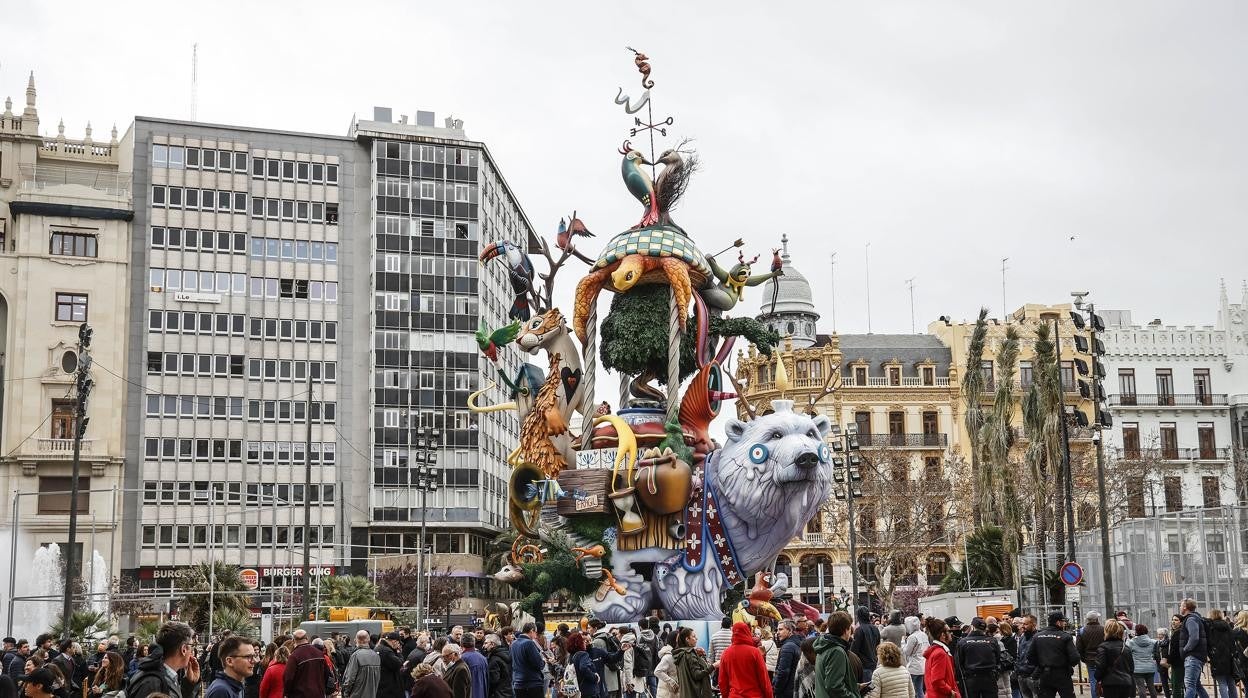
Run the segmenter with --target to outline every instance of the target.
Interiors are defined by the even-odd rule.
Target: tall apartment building
[[[474,334],[480,320],[494,328],[506,324],[511,290],[502,264],[478,265],[481,245],[503,238],[531,246],[535,234],[483,143],[468,140],[459,121],[436,128],[431,112],[418,112],[415,123],[393,123],[388,109],[378,109],[374,119],[356,121],[345,138],[144,118],[135,125],[136,208],[131,303],[144,320],[131,325],[130,371],[145,385],[132,387],[128,415],[127,569],[147,588],[169,589],[191,564],[214,557],[255,570],[260,599],[292,603],[301,572],[303,536],[308,536],[314,574],[368,573],[375,557],[415,554],[423,510],[434,565],[453,566],[476,604],[499,593],[482,566],[486,543],[506,526],[507,453],[515,446],[519,425],[512,414],[470,415],[465,400],[495,369],[479,359]],[[416,489],[415,470],[436,462],[444,476],[435,492]],[[304,499],[312,501],[312,526],[303,528]],[[312,461],[312,481],[305,482],[305,457]]]
[[[847,502],[832,497],[777,559],[777,570],[789,575],[791,591],[810,604],[826,603],[830,594],[852,586],[851,565],[858,565],[861,603],[868,584],[885,591],[938,585],[961,554],[962,528],[949,518],[948,493],[958,485],[949,478],[950,459],[965,448],[955,423],[959,391],[949,349],[931,335],[864,334],[817,334],[814,328],[819,315],[807,280],[794,268],[784,239],[784,272],[773,309],[773,281],[763,286],[758,320],[781,333],[784,339],[770,358],[752,349],[739,359],[736,370],[745,387],[745,398],[760,411],[782,394],[776,383],[777,362],[783,360],[791,385],[782,396],[798,401],[798,409],[813,409],[842,427],[856,426],[862,450],[863,498],[855,502],[858,539],[856,562],[850,559]],[[923,496],[933,492],[947,493],[941,498]],[[824,395],[824,386],[836,389]]]
[[[531,249],[536,235],[485,144],[468,139],[459,121],[448,119],[436,127],[433,112],[417,112],[413,123],[404,115],[396,123],[389,108],[376,108],[373,120],[358,120],[351,129],[373,178],[369,215],[373,242],[369,260],[370,331],[369,431],[370,465],[367,483],[369,520],[355,520],[350,536],[355,562],[372,556],[417,553],[422,509],[434,566],[451,566],[468,579],[467,592],[472,599],[490,598],[501,592],[481,565],[489,541],[507,526],[507,455],[517,441],[519,424],[511,411],[472,415],[466,408],[468,394],[494,378],[492,365],[480,358],[474,335],[480,321],[493,328],[506,324],[513,295],[502,260],[480,265],[476,259],[484,245],[504,239]],[[435,492],[422,493],[416,486],[415,467],[433,461],[443,470],[443,484]],[[513,352],[503,352],[508,371],[516,371],[519,363]]]
[[[109,578],[118,569],[120,542],[115,536],[123,458],[122,412],[126,394],[125,330],[128,320],[129,239],[132,213],[129,165],[129,135],[119,142],[115,127],[108,141],[95,141],[89,123],[82,139],[67,139],[63,122],[54,138],[41,135],[33,73],[27,83],[24,109],[15,113],[11,99],[6,99],[0,119],[0,269],[0,412],[0,489],[16,518],[16,595],[48,593],[52,580],[35,580],[28,573],[37,547],[56,542],[65,554],[71,498],[69,493],[75,419],[73,386],[79,328],[84,321],[93,328],[94,389],[88,403],[88,424],[82,444],[77,549],[82,555],[84,576],[89,578],[93,561]]]
[[[144,588],[169,589],[189,566],[212,558],[255,570],[261,600],[289,604],[299,584],[304,536],[308,537],[313,574],[330,574],[348,563],[344,537],[351,479],[342,475],[353,467],[341,436],[366,416],[367,406],[349,397],[368,376],[354,367],[368,325],[349,310],[356,301],[355,265],[367,251],[368,174],[356,168],[357,149],[352,139],[139,117],[134,124],[135,215],[129,301],[135,318],[129,329],[129,370],[134,380],[127,402],[125,568]],[[311,502],[311,526],[304,529],[304,500]],[[305,478],[305,457],[311,460],[311,480]]]

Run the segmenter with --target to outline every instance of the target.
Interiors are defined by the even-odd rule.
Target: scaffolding
[[[1202,614],[1213,607],[1232,612],[1248,608],[1248,506],[1240,505],[1159,513],[1149,517],[1129,519],[1110,528],[1110,548],[1115,590],[1113,604],[1106,604],[1101,569],[1101,548],[1098,530],[1092,529],[1075,534],[1075,559],[1084,569],[1084,583],[1075,595],[1055,605],[1035,579],[1026,577],[1043,559],[1046,570],[1057,570],[1064,561],[1062,553],[1047,551],[1042,557],[1033,547],[1020,554],[1020,567],[1025,580],[1021,588],[1021,606],[1034,611],[1063,610],[1075,621],[1082,623],[1081,612],[1126,610],[1132,620],[1160,629],[1168,628],[1170,616],[1177,612],[1180,600],[1189,597],[1195,599]]]

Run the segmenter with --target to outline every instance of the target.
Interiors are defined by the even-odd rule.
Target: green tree
[[[1042,560],[1048,544],[1048,534],[1053,518],[1057,519],[1057,537],[1060,542],[1064,527],[1060,505],[1054,506],[1054,493],[1063,491],[1065,473],[1062,467],[1062,420],[1064,416],[1064,399],[1056,348],[1052,339],[1051,328],[1046,322],[1036,326],[1033,363],[1033,379],[1022,405],[1024,433],[1029,441],[1024,457],[1027,484],[1033,498],[1034,542]]]
[[[243,581],[238,566],[218,561],[210,563],[199,563],[181,580],[181,588],[186,594],[179,604],[179,616],[199,632],[207,631],[210,599],[209,589],[215,590],[210,600],[215,612],[227,609],[249,615],[251,604],[250,591]],[[215,570],[215,585],[210,585]]]
[[[985,417],[981,403],[982,396],[986,387],[982,367],[983,356],[986,342],[988,309],[984,307],[980,311],[968,345],[966,364],[962,379],[962,394],[965,410],[965,417],[970,443],[972,482],[972,501],[978,502],[982,501],[982,495],[978,489],[979,477],[980,433]],[[981,512],[977,506],[974,511],[974,519],[977,526],[981,523]]]
[[[364,577],[348,575],[346,576],[327,576],[321,578],[319,594],[318,614],[330,607],[350,606],[361,607],[370,607],[378,605],[377,588],[375,584]]]
[[[965,545],[967,558],[960,570],[953,570],[944,577],[939,589],[940,593],[967,590],[968,568],[970,580],[970,588],[979,589],[1004,588],[1007,580],[1008,560],[1003,545],[1004,531],[998,526],[984,526],[967,537]]]
[[[1019,335],[1014,325],[1006,328],[1005,338],[997,352],[994,401],[991,410],[982,419],[978,441],[981,452],[979,458],[980,466],[975,476],[976,505],[980,510],[983,522],[1000,527],[1006,522],[1008,501],[1005,490],[1011,474],[1010,454],[1014,441],[1012,419],[1016,404],[1014,396],[1014,380],[1019,350]]]
[[[259,638],[259,630],[252,618],[249,611],[243,611],[230,607],[223,607],[216,610],[213,617],[213,630],[216,635],[227,630],[246,639],[255,640]]]
[[[84,644],[101,639],[107,636],[111,628],[111,623],[107,613],[88,610],[76,610],[71,613],[69,625],[69,638]],[[49,631],[57,638],[63,637],[65,629],[64,617],[60,616]]]

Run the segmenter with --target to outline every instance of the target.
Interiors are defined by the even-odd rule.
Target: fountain
[[[107,613],[109,609],[109,594],[111,582],[110,568],[98,550],[93,552],[89,570],[90,574],[89,587],[89,606],[92,611],[99,613]]]
[[[64,590],[61,548],[54,542],[36,549],[28,574],[19,574],[16,586],[16,596],[49,596],[54,598],[37,601],[17,601],[14,613],[14,636],[33,637],[48,630],[60,614],[60,598]]]

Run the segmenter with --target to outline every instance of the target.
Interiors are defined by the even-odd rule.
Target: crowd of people
[[[1034,615],[1015,612],[1004,618],[943,619],[893,614],[885,621],[859,607],[854,618],[841,610],[815,622],[800,618],[758,628],[726,618],[708,638],[700,638],[694,628],[647,618],[635,626],[608,627],[597,619],[543,633],[532,623],[493,632],[457,626],[441,637],[404,628],[377,637],[365,632],[320,638],[299,630],[265,645],[227,632],[201,649],[192,628],[176,620],[163,624],[150,648],[131,638],[122,646],[116,636],[100,642],[90,656],[76,643],[41,635],[34,644],[6,637],[0,668],[0,698],[124,698],[714,698],[895,698],[1074,698],[1075,668],[1085,664],[1091,698],[1158,698],[1158,686],[1167,698],[1210,698],[1201,681],[1207,666],[1218,698],[1236,698],[1248,674],[1248,611],[1240,611],[1232,621],[1215,609],[1205,619],[1189,598],[1172,618],[1171,627],[1155,632],[1121,613],[1103,623],[1098,613],[1088,613],[1083,627],[1073,634],[1062,612],[1049,613],[1042,629]]]

